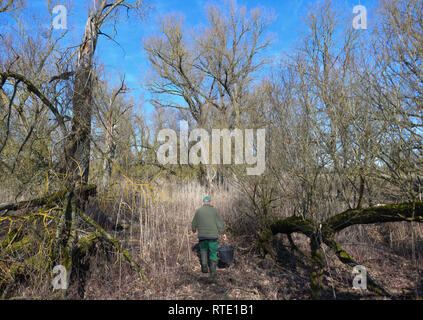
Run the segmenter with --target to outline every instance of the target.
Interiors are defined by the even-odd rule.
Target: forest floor
[[[285,246],[282,236],[275,239],[274,244],[277,254],[274,260],[268,255],[264,257],[260,256],[253,247],[248,247],[249,242],[244,239],[230,238],[227,244],[235,246],[235,255],[233,263],[226,269],[218,268],[218,275],[216,281],[211,281],[208,274],[202,274],[199,259],[194,250],[185,264],[180,264],[165,274],[157,274],[152,270],[147,271],[147,280],[134,279],[134,274],[122,265],[119,272],[119,280],[116,286],[116,276],[113,284],[105,279],[99,282],[99,277],[93,275],[87,283],[85,299],[152,299],[225,300],[229,299],[252,300],[277,300],[310,299],[310,268],[307,257]],[[378,296],[368,291],[362,291],[352,288],[353,273],[342,265],[333,254],[326,252],[325,261],[329,263],[325,269],[325,274],[323,299],[415,299],[423,296],[423,266],[420,262],[417,267],[409,260],[399,255],[388,248],[358,245],[347,247],[352,256],[358,260],[365,267],[372,277],[394,295],[390,298]],[[192,243],[195,244],[195,240],[192,236]],[[107,293],[106,287],[110,288]]]

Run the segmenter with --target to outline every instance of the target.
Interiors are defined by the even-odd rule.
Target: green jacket
[[[198,238],[209,239],[218,238],[218,232],[225,235],[225,226],[223,221],[217,209],[212,206],[208,204],[206,204],[196,211],[196,212],[192,222],[192,231],[195,232],[198,230]]]

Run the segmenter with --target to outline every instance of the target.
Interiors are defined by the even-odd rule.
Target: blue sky
[[[205,22],[205,9],[207,5],[220,1],[201,0],[150,0],[149,4],[153,7],[143,22],[133,16],[128,19],[124,18],[117,26],[117,32],[115,39],[119,45],[103,36],[98,43],[96,55],[96,59],[104,64],[111,80],[118,81],[123,74],[125,77],[127,86],[132,89],[131,94],[136,101],[144,101],[144,108],[150,112],[152,108],[148,101],[149,95],[143,85],[149,66],[143,51],[142,41],[150,35],[157,32],[158,21],[161,16],[174,12],[182,13],[185,18],[185,23],[188,27],[197,25]],[[288,0],[282,1],[260,0],[238,0],[238,5],[252,9],[258,6],[272,9],[275,15],[275,20],[268,30],[273,38],[273,45],[268,49],[268,53],[276,61],[290,50],[294,42],[298,37],[302,27],[303,17],[316,0]],[[68,34],[63,44],[64,47],[77,45],[81,39],[89,5],[93,2],[89,0],[74,0],[73,5],[68,10]],[[368,10],[368,22],[371,23],[372,11],[378,0],[334,0],[342,8],[351,13],[355,5],[361,4],[366,6]],[[45,0],[28,0],[28,7],[25,13],[29,19],[34,14],[38,16],[46,14],[47,7]],[[52,2],[60,4],[60,0]]]

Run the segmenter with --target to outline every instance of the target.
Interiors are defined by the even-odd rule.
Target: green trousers
[[[209,253],[209,260],[212,261],[217,262],[218,258],[217,255],[218,245],[218,241],[216,240],[203,240],[199,241],[200,250],[203,251],[208,251]]]

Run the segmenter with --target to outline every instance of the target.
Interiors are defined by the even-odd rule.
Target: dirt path
[[[218,277],[214,282],[210,281],[209,274],[202,274],[198,257],[194,255],[184,268],[184,272],[175,284],[175,299],[214,299],[218,300],[233,299],[263,299],[267,300],[304,299],[310,299],[309,267],[302,257],[297,256],[289,250],[280,250],[277,262],[269,257],[263,258],[253,252],[244,251],[237,249],[234,262],[228,269],[218,269]],[[416,276],[420,272],[423,276],[423,270],[417,270],[408,260],[393,253],[372,250],[358,247],[354,253],[361,256],[363,262],[374,277],[378,279],[390,292],[400,299],[409,298],[418,286]],[[331,268],[326,273],[324,299],[384,299],[368,291],[362,292],[352,289],[352,283],[353,275],[339,262],[335,256],[328,256]],[[423,287],[421,282],[419,287]]]
[[[281,300],[310,299],[310,270],[307,258],[293,252],[288,248],[278,248],[277,260],[268,257],[262,258],[248,243],[233,240],[230,244],[235,247],[234,262],[226,269],[217,268],[218,275],[216,281],[211,281],[208,274],[202,274],[199,257],[194,252],[184,261],[166,272],[150,270],[147,280],[138,279],[134,282],[134,274],[127,265],[122,264],[121,269],[115,268],[115,275],[110,271],[107,277],[103,273],[92,275],[90,283],[88,287],[86,299],[131,299],[220,300]],[[418,269],[408,260],[392,252],[378,250],[367,247],[360,246],[353,249],[349,248],[351,254],[366,267],[373,277],[398,298],[403,299],[415,299],[417,291],[420,297],[423,293],[423,266]],[[343,266],[333,254],[328,253],[326,259],[329,263],[330,268],[325,268],[325,274],[323,299],[383,299],[383,297],[377,296],[368,291],[362,292],[352,289],[353,274]]]

